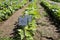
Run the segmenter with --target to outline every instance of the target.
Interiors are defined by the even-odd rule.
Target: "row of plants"
[[[1,2],[0,3],[0,22],[5,20],[9,18],[15,11],[23,7],[28,1],[29,0],[5,0]]]
[[[0,40],[15,40],[13,38],[7,37],[0,37]]]
[[[57,5],[53,3],[50,3],[46,1],[42,1],[41,4],[47,11],[48,12],[55,18],[53,19],[59,20],[60,22],[60,7]]]
[[[20,37],[21,38],[21,40],[34,40],[33,36],[35,35],[36,29],[37,28],[36,19],[39,19],[40,18],[40,15],[38,9],[39,7],[38,8],[37,1],[34,0],[28,5],[28,7],[25,9],[25,11],[23,12],[23,17],[24,15],[31,15],[32,16],[32,21],[28,22],[28,25],[26,25],[24,28],[17,29],[18,30],[18,34],[20,35],[18,38]],[[20,40],[20,39],[19,40]]]
[[[60,2],[60,0],[53,0],[51,1]]]

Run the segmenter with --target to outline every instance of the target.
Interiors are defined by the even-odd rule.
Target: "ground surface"
[[[39,23],[34,37],[35,40],[58,40],[60,35],[58,34],[60,33],[55,32],[59,30],[56,30],[56,27],[58,27],[54,25],[52,21],[51,21],[49,16],[45,11],[43,7],[38,3],[39,8],[40,7],[39,11],[41,15],[41,17],[38,21],[37,19],[37,23]],[[26,5],[21,9],[20,9],[13,14],[9,19],[1,24],[0,25],[0,36],[4,37],[2,36],[8,36],[8,37],[12,36],[11,33],[13,33],[13,30],[15,26],[14,24],[18,21],[18,17],[22,15],[22,13],[28,5],[29,3]],[[56,4],[60,5],[59,3]]]

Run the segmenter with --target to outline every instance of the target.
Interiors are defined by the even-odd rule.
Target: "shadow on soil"
[[[13,24],[15,25],[15,28],[13,30],[13,34],[12,32],[13,37],[11,37],[15,40],[21,40],[20,35],[17,33],[19,33],[17,29],[19,29],[17,23]]]
[[[15,28],[13,30],[12,36],[13,34],[12,38],[15,40],[21,40],[21,36],[19,33],[21,33],[17,30],[20,29],[22,29],[19,25],[18,27],[18,22],[17,22],[13,25],[15,25]],[[24,37],[22,40],[23,40],[27,39]],[[25,35],[25,33],[23,34]],[[25,30],[23,30],[23,31],[24,31]]]

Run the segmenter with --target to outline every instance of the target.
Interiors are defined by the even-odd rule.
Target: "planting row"
[[[48,13],[49,11],[49,15],[50,13],[53,17],[54,18],[60,21],[60,7],[57,5],[53,3],[50,3],[46,1],[42,1],[41,3],[44,8],[45,8]]]
[[[60,2],[60,0],[53,0],[51,1]]]
[[[21,25],[19,27],[21,28],[16,30],[18,30],[18,34],[21,36],[17,38],[20,38],[22,40],[34,40],[33,36],[34,36],[36,29],[37,25],[36,24],[36,19],[39,19],[40,17],[40,15],[38,9],[40,7],[37,6],[37,2],[37,1],[35,0],[31,1],[31,2],[28,6],[23,13],[23,15],[24,16],[20,17],[20,22],[18,23],[22,23],[18,25]],[[21,22],[21,20],[22,20],[22,21]]]
[[[5,0],[2,2],[0,2],[0,21],[3,21],[7,19],[17,10],[23,7],[27,2],[27,0],[20,0],[22,1],[18,0]]]

